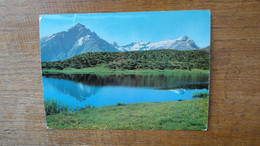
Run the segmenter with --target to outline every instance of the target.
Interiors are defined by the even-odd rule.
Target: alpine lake
[[[160,102],[175,101],[190,100],[194,99],[193,94],[201,92],[208,92],[209,73],[191,72],[176,72],[178,73],[164,74],[151,74],[143,75],[121,74],[108,75],[92,74],[43,74],[42,78],[43,88],[44,100],[51,99],[59,101],[63,104],[68,106],[70,111],[74,111],[87,106],[94,107],[113,106],[119,104],[131,104],[145,102]]]

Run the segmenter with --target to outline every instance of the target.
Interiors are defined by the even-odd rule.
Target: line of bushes
[[[68,68],[74,68],[79,69],[98,66],[98,65],[102,65],[107,68],[114,69],[125,69],[129,70],[144,69],[155,69],[164,70],[169,69],[167,70],[182,69],[186,70],[197,69],[202,69],[204,70],[209,69],[209,54],[198,50],[188,50],[184,51],[168,49],[163,49],[159,50],[138,51],[122,52],[90,52],[77,55],[69,59],[61,61],[46,62],[42,62],[42,69],[55,69],[62,70]]]

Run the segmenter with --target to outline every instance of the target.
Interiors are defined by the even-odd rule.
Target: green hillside
[[[201,50],[201,51],[209,53],[210,51],[210,46],[208,46],[199,50]]]
[[[61,70],[71,68],[79,69],[88,68],[102,67],[110,69],[119,70],[136,70],[140,69],[145,70],[173,70],[177,69],[186,70],[196,69],[207,70],[209,69],[209,54],[206,52],[195,50],[191,50],[183,51],[168,49],[162,49],[160,50],[139,51],[121,52],[91,52],[80,54],[66,60],[61,61],[47,62],[42,62],[42,69],[45,70],[52,70],[50,69]]]

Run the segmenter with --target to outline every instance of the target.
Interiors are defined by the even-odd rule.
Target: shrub
[[[116,106],[122,106],[123,104],[119,102],[117,102]]]
[[[209,94],[208,92],[199,92],[197,93],[193,93],[193,96],[192,97],[205,98],[206,98],[210,95]]]

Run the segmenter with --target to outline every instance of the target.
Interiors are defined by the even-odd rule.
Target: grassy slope
[[[42,72],[44,74],[55,74],[59,73],[70,74],[157,74],[166,73],[183,72],[194,72],[209,73],[209,70],[204,70],[194,69],[190,71],[188,70],[155,70],[147,69],[129,70],[116,70],[107,68],[100,66],[96,66],[98,67],[92,67],[80,69],[70,68],[62,70],[52,69],[43,69]]]
[[[200,49],[202,51],[208,53],[210,53],[210,46],[207,46],[207,47]]]
[[[77,112],[63,112],[59,114],[51,115],[47,116],[47,123],[48,127],[55,129],[145,129],[160,130],[158,129],[167,130],[199,130],[206,129],[207,120],[208,116],[208,97],[203,99],[198,99],[183,101],[173,101],[158,103],[145,103],[127,104],[123,106],[110,106],[106,107],[85,109]]]

